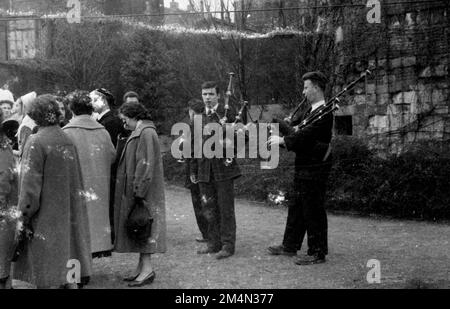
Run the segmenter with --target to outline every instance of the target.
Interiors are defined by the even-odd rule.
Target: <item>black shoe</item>
[[[85,277],[81,277],[80,283],[78,283],[78,288],[81,289],[85,286],[89,284],[90,280],[90,276],[83,276]]]
[[[7,284],[9,277],[4,278],[0,279],[0,290],[5,289],[7,289]],[[12,285],[11,288],[12,290]]]
[[[227,258],[233,255],[234,253],[231,252],[227,250],[220,250],[215,256],[215,258],[219,260],[222,259]]]
[[[291,256],[295,256],[297,253],[293,251],[287,251],[283,245],[278,245],[280,246],[274,246],[268,247],[268,250],[271,255],[280,255]]]
[[[309,265],[325,263],[326,262],[325,255],[323,254],[318,253],[308,256],[306,256],[299,258],[295,261],[295,264],[300,265]]]
[[[79,288],[77,283],[67,283],[62,285],[58,288],[61,289],[77,289]]]
[[[154,281],[156,275],[154,271],[152,271],[146,278],[141,281],[134,281],[129,283],[128,286],[131,287],[139,287],[150,284]]]
[[[209,248],[204,248],[206,249],[201,249],[197,251],[197,254],[207,254],[216,253],[220,251],[220,247],[219,249]]]

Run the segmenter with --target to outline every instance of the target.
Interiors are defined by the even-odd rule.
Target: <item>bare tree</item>
[[[68,24],[63,21],[54,21],[48,27],[52,28],[51,53],[47,55],[40,55],[34,60],[42,70],[57,78],[59,84],[72,88],[85,89],[90,89],[102,85],[110,85],[114,83],[112,71],[119,68],[120,56],[118,56],[123,50],[120,45],[122,40],[116,35],[121,26],[116,23],[111,23],[103,25],[99,27],[97,23],[84,23],[80,25],[72,25]]]

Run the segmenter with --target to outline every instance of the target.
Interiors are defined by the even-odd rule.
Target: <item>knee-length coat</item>
[[[115,159],[115,149],[108,133],[104,127],[88,115],[81,115],[73,117],[70,121],[63,129],[72,141],[76,147],[80,161],[82,176],[86,199],[89,223],[91,242],[91,252],[96,253],[108,251],[112,250],[111,233],[111,224],[109,216],[109,199],[111,165]]]
[[[0,279],[8,277],[10,274],[11,262],[14,253],[16,242],[16,233],[17,217],[14,210],[17,205],[17,172],[15,172],[15,163],[13,155],[13,152],[6,139],[0,135]]]
[[[162,253],[166,252],[166,237],[165,204],[164,188],[163,167],[158,136],[155,129],[153,122],[144,120],[131,134],[128,139],[119,161],[116,183],[115,194],[114,215],[115,221],[114,225],[116,238],[114,250],[117,252]],[[139,246],[128,237],[125,228],[125,223],[128,216],[133,205],[135,196],[144,198],[144,202],[153,218],[152,234],[144,246]]]
[[[80,164],[75,146],[58,125],[49,127],[41,127],[37,133],[30,136],[25,146],[22,158],[19,177],[19,200],[18,205],[23,214],[24,221],[29,223],[34,232],[34,238],[25,242],[24,249],[14,266],[14,273],[13,278],[32,283],[40,288],[57,287],[67,282],[69,271],[77,272],[73,265],[79,264],[79,273],[81,277],[90,276],[92,272],[88,218],[85,199],[81,193],[83,190]]]

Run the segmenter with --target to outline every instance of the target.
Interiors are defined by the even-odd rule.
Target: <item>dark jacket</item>
[[[295,111],[293,115],[291,115],[291,121],[292,122],[288,123],[284,120],[275,117],[273,120],[274,123],[279,123],[279,131],[283,136],[287,136],[294,133],[294,126],[296,126],[300,124],[308,113],[310,112],[311,108],[311,104],[307,102],[303,103],[300,103],[302,104],[296,108],[298,108],[296,112]]]
[[[117,143],[118,135],[124,131],[125,130],[123,126],[123,124],[119,117],[112,112],[113,111],[109,111],[99,119],[98,122],[104,126],[108,132],[111,138],[112,144],[113,142],[114,147],[117,147]]]
[[[132,131],[124,129],[118,136],[117,138],[116,149],[116,159],[115,164],[118,165],[120,158],[126,143]]]
[[[202,151],[202,157],[191,160],[190,164],[191,168],[191,174],[196,175],[199,182],[211,182],[211,170],[213,174],[214,180],[219,181],[229,180],[237,178],[241,176],[240,169],[235,159],[233,159],[231,164],[227,166],[225,163],[226,159],[224,154],[224,158],[206,158]],[[219,123],[221,117],[223,117],[225,111],[223,105],[219,104],[216,113],[209,116],[204,112],[202,115],[202,125],[203,129],[208,123]],[[227,123],[233,123],[235,119],[235,112],[231,107],[227,115]],[[202,145],[204,145],[206,141],[212,135],[203,135]],[[224,131],[224,133],[224,139],[226,136]]]
[[[284,138],[287,149],[296,153],[295,168],[297,177],[317,177],[317,173],[324,171],[328,171],[331,164],[331,155],[324,161],[326,155],[332,138],[333,115],[330,113],[315,123],[307,126],[300,130],[292,133]],[[303,117],[304,119],[310,114],[307,112]]]

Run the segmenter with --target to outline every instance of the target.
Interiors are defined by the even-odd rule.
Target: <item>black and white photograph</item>
[[[299,290],[325,289],[356,290],[450,289],[450,1],[443,0],[0,0],[0,289],[92,289],[161,290],[157,297],[170,304],[275,304]]]

